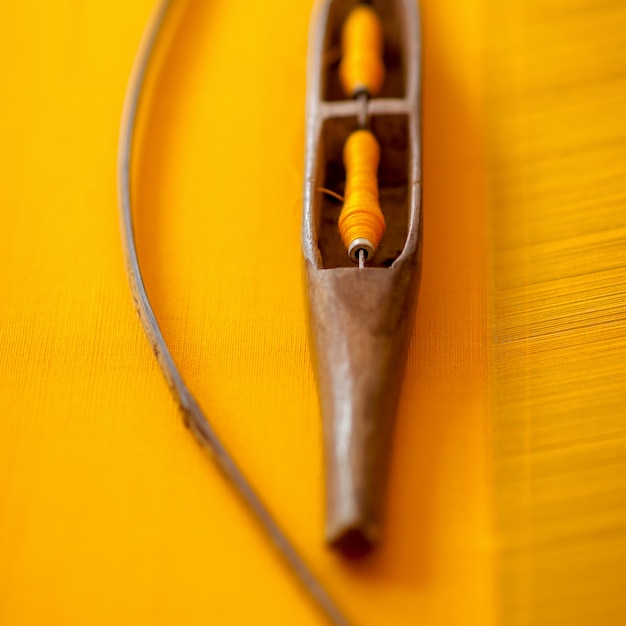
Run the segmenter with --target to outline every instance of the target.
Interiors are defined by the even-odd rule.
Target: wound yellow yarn
[[[339,69],[339,73],[342,86],[347,95],[353,96],[357,93],[364,90],[371,96],[375,96],[380,90],[385,76],[385,70],[383,62],[383,31],[381,23],[376,13],[370,6],[358,6],[350,12],[343,26],[342,33],[342,59]]]
[[[374,251],[378,246],[385,231],[385,220],[379,205],[379,196],[377,174],[380,157],[380,148],[375,136],[368,130],[362,129],[354,132],[350,135],[344,147],[343,158],[346,171],[346,178],[345,201],[339,218],[338,225],[341,236],[345,246],[349,250],[351,243],[358,239],[364,239],[370,242]]]

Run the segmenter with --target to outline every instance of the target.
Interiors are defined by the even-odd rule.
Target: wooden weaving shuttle
[[[304,251],[314,351],[318,354],[318,377],[324,413],[328,494],[327,536],[331,543],[348,553],[365,550],[376,542],[387,455],[416,297],[420,261],[421,203],[418,96],[419,74],[417,12],[412,0],[373,2],[381,17],[387,39],[384,56],[387,78],[380,98],[363,98],[361,91],[354,100],[337,98],[337,71],[323,60],[338,37],[339,26],[356,2],[340,0],[323,2],[312,30],[310,49],[304,227]],[[137,311],[164,375],[180,407],[186,423],[204,449],[209,452],[296,577],[332,624],[348,626],[349,622],[265,506],[223,444],[177,369],[155,316],[143,282],[136,246],[133,221],[131,165],[135,149],[136,121],[147,69],[172,0],[159,0],[143,36],[127,91],[120,133],[118,161],[118,184],[121,226],[127,270]],[[368,165],[370,174],[380,140],[379,190],[388,230],[374,256],[374,247],[362,246],[350,251],[362,266],[367,261],[370,267],[355,268],[340,251],[341,239],[329,226],[337,223],[337,208],[319,186],[332,187],[344,175],[340,152],[347,137],[358,125],[372,128],[360,136],[369,140],[369,165],[357,149],[356,166]]]
[[[327,0],[319,4],[317,16],[311,26],[309,46],[303,236],[303,246],[311,348],[322,409],[326,482],[326,539],[329,544],[350,557],[368,552],[379,540],[385,483],[393,430],[416,303],[421,265],[420,44],[419,18],[415,0],[375,0],[367,5],[351,0]],[[360,128],[374,135],[379,145],[378,192],[387,229],[378,246],[359,248],[359,238],[352,245],[340,230],[341,193],[350,174],[344,152],[347,140]],[[359,82],[346,85],[336,51],[342,46],[342,56],[346,56],[344,25],[356,6],[363,14],[373,10],[383,35],[382,60],[386,76],[381,86],[374,86],[368,94]],[[357,48],[359,37],[373,39],[377,35],[366,32],[362,37],[356,32]]]

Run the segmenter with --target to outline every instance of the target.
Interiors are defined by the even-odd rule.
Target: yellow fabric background
[[[500,538],[498,612],[510,624],[617,626],[626,621],[626,2],[579,0],[571,2],[528,0],[492,6],[488,39],[491,73],[487,86],[490,215],[492,227],[492,380],[497,531]]]
[[[300,271],[300,222],[304,125],[305,61],[310,2],[222,0],[204,1],[176,1],[157,54],[141,119],[141,141],[134,167],[137,239],[148,290],[175,359],[191,388],[266,502],[338,601],[356,624],[618,624],[626,584],[618,564],[624,561],[624,428],[624,265],[625,129],[624,8],[620,2],[514,0],[426,0],[421,4],[424,27],[424,171],[425,257],[419,308],[400,409],[391,473],[385,543],[370,560],[346,565],[322,546],[322,470],[318,408],[306,344]],[[115,172],[119,117],[130,66],[152,2],[2,3],[0,10],[3,253],[0,262],[0,624],[323,624],[323,619],[291,579],[239,502],[185,429],[137,320],[124,272],[118,226]],[[539,265],[547,283],[530,280]],[[549,341],[541,329],[558,329]]]

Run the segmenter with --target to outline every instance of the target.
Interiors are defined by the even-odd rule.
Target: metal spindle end
[[[357,238],[350,243],[348,250],[348,254],[353,263],[357,264],[361,267],[363,267],[365,263],[373,259],[375,251],[373,244],[367,238]]]

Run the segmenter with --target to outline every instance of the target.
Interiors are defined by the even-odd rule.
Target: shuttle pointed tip
[[[350,559],[359,559],[364,557],[369,554],[378,542],[378,531],[370,524],[355,522],[355,523],[330,530],[327,534],[327,542],[330,547],[339,552],[344,556]]]

